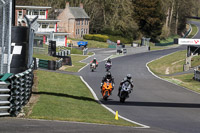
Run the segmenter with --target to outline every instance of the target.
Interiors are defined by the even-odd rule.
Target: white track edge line
[[[102,106],[115,115],[115,111],[114,111],[105,105],[101,103],[103,102],[100,102],[100,101],[93,90],[89,85],[83,78],[81,75],[80,77],[82,81],[89,89],[96,101]],[[136,128],[150,128],[150,127],[143,124],[141,124],[139,123],[126,118],[120,115],[118,115],[118,117],[134,124],[136,124],[141,126],[143,127],[133,127]]]

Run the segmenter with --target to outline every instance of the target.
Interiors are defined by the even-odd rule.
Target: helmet
[[[107,79],[111,79],[111,77],[112,77],[110,72],[109,71],[106,75]]]
[[[130,79],[132,78],[131,74],[127,74],[127,79],[131,80]]]
[[[96,60],[96,58],[93,59]]]
[[[111,61],[110,57],[109,59],[108,57],[108,61]]]

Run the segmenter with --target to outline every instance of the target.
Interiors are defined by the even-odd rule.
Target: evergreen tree
[[[151,39],[151,41],[157,41],[159,35],[161,35],[162,31],[164,16],[164,14],[161,9],[162,9],[161,5],[160,0],[132,0],[134,1],[135,9],[134,7],[135,14],[135,18],[141,32],[145,37],[150,37]]]

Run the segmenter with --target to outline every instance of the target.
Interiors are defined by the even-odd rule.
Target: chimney
[[[83,3],[80,3],[80,8],[84,9],[83,8]]]
[[[69,6],[69,2],[66,2],[66,8],[70,7]]]

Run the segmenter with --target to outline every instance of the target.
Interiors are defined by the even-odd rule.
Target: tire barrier
[[[61,58],[63,59],[62,64],[63,65],[70,65],[71,67],[72,63],[71,56],[66,56]]]
[[[70,50],[61,50],[60,52],[56,52],[55,57],[59,57],[57,56],[61,57],[64,57],[70,55]]]
[[[9,78],[10,82],[10,84],[9,88],[11,91],[11,96],[9,100],[10,102],[10,108],[9,112],[11,116],[17,116],[21,110],[23,106],[27,104],[31,96],[32,91],[33,79],[34,77],[33,72],[33,68],[31,69],[29,69],[24,72],[17,74],[14,75]]]
[[[12,33],[11,40],[12,44],[11,45],[11,60],[10,69],[10,73],[12,73],[16,74],[24,71],[27,70],[28,59],[29,53],[29,44],[28,46],[29,40],[29,29],[28,27],[24,27],[18,26],[17,27],[13,26],[12,29]]]
[[[17,116],[20,112],[23,106],[27,104],[31,96],[33,83],[34,76],[33,74],[34,62],[33,62],[29,69],[21,73],[15,74],[7,73],[3,75],[0,75],[0,116],[4,116],[8,115],[13,116]]]
[[[61,66],[62,68],[62,63],[63,59],[58,60],[54,61],[40,59],[36,58],[37,65],[39,68],[51,70],[56,70],[60,68]]]

